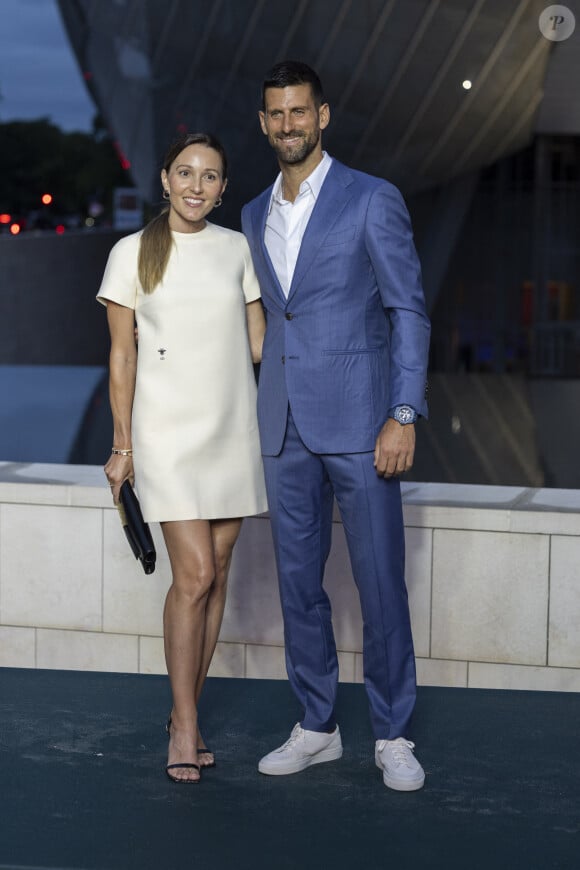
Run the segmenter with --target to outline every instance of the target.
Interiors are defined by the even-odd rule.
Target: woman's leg
[[[214,581],[208,596],[205,617],[205,632],[202,658],[195,689],[195,700],[198,702],[214,652],[222,622],[226,599],[227,583],[233,548],[240,532],[242,521],[236,518],[235,520],[210,521],[212,540],[215,576]]]
[[[215,649],[222,622],[226,599],[227,583],[233,548],[239,535],[242,523],[241,519],[210,521],[213,552],[213,559],[215,575],[213,584],[207,598],[205,614],[205,629],[203,646],[200,665],[195,686],[195,700],[197,705]],[[212,754],[206,754],[199,759],[203,767],[215,763]],[[206,748],[198,728],[198,748]]]
[[[206,610],[209,595],[215,579],[214,547],[210,522],[203,520],[161,523],[171,565],[173,581],[166,598],[164,613],[164,636],[166,661],[173,697],[172,723],[169,745],[168,764],[185,763],[197,763],[197,710],[195,692],[191,689],[197,685],[204,655]],[[172,769],[172,776],[186,780],[199,779],[199,773],[192,768]]]

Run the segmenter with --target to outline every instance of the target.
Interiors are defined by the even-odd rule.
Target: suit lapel
[[[256,225],[258,242],[260,251],[271,279],[273,287],[275,287],[284,306],[286,305],[286,298],[268,252],[265,242],[265,231],[268,212],[273,185],[261,195],[256,212]]]
[[[297,262],[288,296],[288,301],[294,295],[304,277],[310,272],[319,249],[325,238],[346,206],[351,196],[348,188],[351,183],[352,178],[347,168],[334,160],[325,179],[311,215],[303,237]]]

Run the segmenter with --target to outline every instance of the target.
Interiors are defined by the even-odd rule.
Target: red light
[[[42,195],[41,200],[44,205],[48,205],[52,203],[53,199],[52,195],[48,193],[46,193]]]
[[[118,141],[114,140],[113,144],[118,156],[122,169],[127,170],[132,166],[130,162],[125,155]]]
[[[65,231],[65,226],[61,224],[60,224],[55,227],[56,234],[62,235]]]
[[[20,233],[21,229],[20,225],[16,223],[13,223],[10,227],[10,233],[13,235],[17,235]]]
[[[0,224],[8,224],[10,223],[12,219],[10,214],[6,213],[1,213],[0,216]]]

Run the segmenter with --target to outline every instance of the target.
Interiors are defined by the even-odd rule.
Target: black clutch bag
[[[121,485],[118,508],[124,530],[134,555],[141,563],[145,574],[154,573],[156,560],[156,552],[149,526],[144,520],[137,497],[129,481],[127,480]]]

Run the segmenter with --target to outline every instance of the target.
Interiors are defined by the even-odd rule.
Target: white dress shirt
[[[324,151],[322,160],[308,177],[301,184],[295,201],[291,202],[283,198],[282,174],[280,173],[275,182],[271,196],[265,231],[265,244],[277,276],[285,295],[288,296],[304,233],[323,183],[330,168],[333,159]]]

